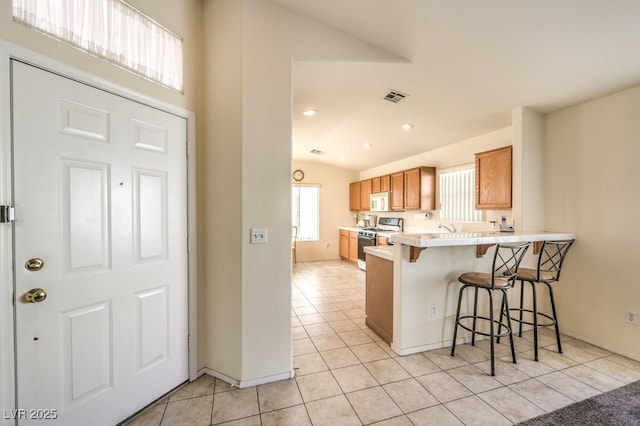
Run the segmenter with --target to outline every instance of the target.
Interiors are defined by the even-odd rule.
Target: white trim
[[[187,151],[188,237],[190,245],[188,256],[188,332],[191,342],[188,358],[188,374],[191,381],[197,379],[197,286],[196,201],[195,197],[196,167],[195,147],[196,135],[195,114],[182,108],[170,105],[95,76],[1,39],[0,40],[0,202],[11,202],[11,143],[10,120],[10,59],[16,59],[78,81],[105,91],[178,116],[187,120]],[[15,364],[13,304],[13,279],[12,270],[13,248],[12,244],[13,232],[7,229],[11,225],[0,225],[0,247],[5,255],[0,257],[0,278],[3,285],[0,289],[0,405],[6,409],[15,408]],[[8,420],[0,418],[1,425],[14,424]]]
[[[13,269],[12,265],[13,255],[13,226],[9,224],[0,224],[0,252],[5,254],[0,257],[0,401],[0,406],[4,408],[15,408],[15,373],[13,321]],[[9,53],[5,50],[5,46],[0,43],[0,204],[12,204],[11,157],[10,95],[10,68]],[[0,424],[5,425],[15,424],[15,421],[11,421],[1,416]]]
[[[294,369],[289,372],[245,381],[239,381],[209,368],[204,368],[198,371],[198,377],[205,374],[221,380],[229,384],[234,387],[241,388],[245,388],[283,380],[291,379],[295,377]]]

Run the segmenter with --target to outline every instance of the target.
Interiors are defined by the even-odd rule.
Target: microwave
[[[382,192],[380,193],[370,194],[370,211],[375,212],[381,212],[390,211],[390,202],[389,204],[390,192]]]

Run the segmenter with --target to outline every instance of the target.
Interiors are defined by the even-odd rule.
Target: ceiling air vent
[[[396,90],[390,90],[384,97],[383,99],[394,103],[398,103],[409,95]]]
[[[324,155],[325,153],[323,151],[315,149],[313,149],[309,152],[312,154],[319,155]]]

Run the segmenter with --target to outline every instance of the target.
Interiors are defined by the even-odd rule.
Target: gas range
[[[389,218],[381,217],[378,221],[378,227],[369,227],[363,228],[359,230],[358,235],[370,237],[375,237],[378,233],[383,232],[401,232],[403,227],[403,218]]]
[[[377,227],[372,227],[362,228],[358,233],[358,267],[363,270],[366,270],[366,258],[364,250],[364,247],[377,245],[377,235],[381,232],[402,232],[403,226],[403,218],[389,218],[381,217],[378,221]]]

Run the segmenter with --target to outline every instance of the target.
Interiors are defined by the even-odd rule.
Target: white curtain
[[[64,41],[168,87],[182,91],[183,73],[183,64],[182,39],[156,23],[127,4],[118,0],[13,0],[13,16],[15,20],[53,37]]]

